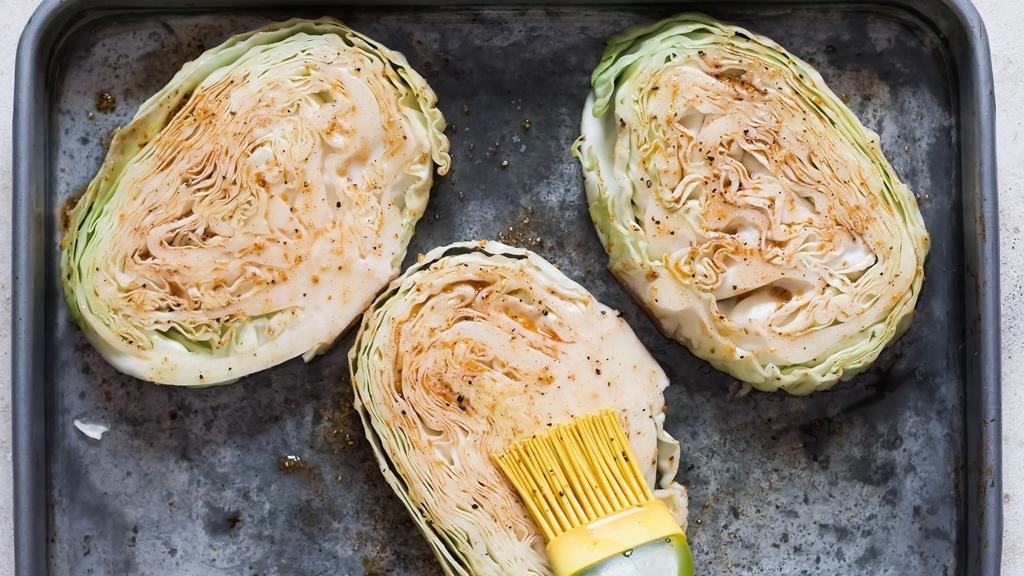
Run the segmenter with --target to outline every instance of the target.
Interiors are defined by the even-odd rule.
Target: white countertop
[[[1024,212],[1024,95],[1024,53],[1017,44],[1024,35],[1024,21],[1019,0],[975,0],[987,26],[993,55],[998,113],[997,130],[999,165],[1000,238],[1001,242],[1003,353],[1003,466],[1005,524],[1003,567],[1005,576],[1024,575],[1024,530],[1011,529],[1024,525],[1024,386],[1024,270],[1024,241]],[[18,36],[38,0],[3,0],[5,24],[0,27],[0,206],[11,206],[11,125],[15,54]],[[10,335],[8,329],[0,329],[0,576],[13,576],[11,464],[10,361]],[[0,250],[0,327],[10,327],[10,250]],[[0,238],[11,239],[10,209],[0,211]]]

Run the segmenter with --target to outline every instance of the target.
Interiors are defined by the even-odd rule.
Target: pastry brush
[[[661,501],[655,499],[637,465],[635,457],[616,414],[610,409],[580,417],[513,445],[496,458],[498,465],[513,484],[547,541],[547,554],[555,576],[692,576],[692,558],[684,532]]]

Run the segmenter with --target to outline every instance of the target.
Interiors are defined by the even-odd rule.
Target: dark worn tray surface
[[[668,429],[684,443],[680,479],[691,488],[690,535],[701,574],[812,574],[931,575],[960,573],[965,563],[963,521],[964,444],[963,255],[954,77],[937,35],[897,13],[814,8],[712,11],[772,37],[813,64],[867,125],[880,133],[884,150],[904,180],[918,193],[933,245],[918,314],[911,331],[882,355],[873,370],[827,393],[804,398],[756,393],[737,397],[737,385],[662,336],[605,270],[605,257],[587,215],[578,167],[568,155],[592,71],[608,34],[670,13],[661,9],[464,9],[338,13],[347,23],[407,55],[434,87],[449,121],[454,162],[451,174],[438,182],[409,254],[458,240],[495,237],[539,252],[624,315],[670,376]],[[50,250],[47,293],[49,522],[51,571],[55,574],[374,574],[428,575],[441,573],[399,502],[382,480],[351,405],[346,360],[351,335],[309,365],[296,360],[228,386],[189,391],[146,384],[116,373],[92,350],[66,313],[56,282],[57,215],[61,202],[86,185],[102,159],[105,138],[186,61],[230,35],[292,13],[107,15],[69,35],[54,61],[51,153]],[[71,425],[75,418],[100,419],[112,428],[100,442],[87,439]],[[95,111],[96,93],[110,90],[118,104],[110,113]],[[282,471],[279,460],[289,454],[301,458],[304,466]]]

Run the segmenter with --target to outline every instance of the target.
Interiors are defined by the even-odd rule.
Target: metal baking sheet
[[[187,60],[231,35],[279,18],[329,14],[405,54],[439,93],[455,157],[452,172],[438,182],[408,256],[457,240],[495,238],[536,250],[623,314],[670,376],[668,430],[684,444],[680,480],[690,487],[690,535],[701,574],[995,575],[1000,568],[999,349],[992,84],[987,44],[980,20],[968,3],[952,0],[915,3],[721,3],[688,5],[770,36],[813,64],[866,124],[881,135],[882,149],[917,194],[933,243],[916,320],[908,333],[884,353],[871,371],[833,390],[804,398],[756,393],[739,396],[737,384],[662,336],[605,269],[606,260],[587,214],[578,166],[568,155],[592,71],[609,34],[680,11],[679,5],[469,5],[282,9],[283,2],[223,0],[197,7],[187,0],[166,0],[155,9],[140,0],[45,2],[26,29],[18,54],[15,135],[14,358],[17,574],[45,574],[367,574],[434,575],[441,571],[401,506],[381,478],[352,406],[345,359],[352,334],[310,364],[294,361],[226,386],[196,390],[155,386],[118,374],[91,348],[67,314],[57,283],[57,247],[61,204],[87,184],[99,165],[111,130],[121,124]],[[76,418],[99,420],[111,427],[101,441],[89,440],[72,426]],[[113,111],[96,109],[100,92],[114,95]]]

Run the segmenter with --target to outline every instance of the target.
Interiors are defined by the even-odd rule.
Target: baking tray
[[[533,248],[623,314],[670,376],[668,430],[684,443],[680,479],[691,488],[690,536],[701,574],[995,575],[999,572],[1001,523],[1000,489],[998,268],[992,82],[986,35],[978,15],[966,1],[727,3],[643,5],[548,2],[511,6],[449,2],[443,6],[290,6],[285,1],[70,0],[44,2],[23,33],[17,59],[15,130],[13,357],[17,575],[47,574],[440,574],[440,570],[402,507],[381,478],[352,406],[345,359],[352,334],[309,365],[296,360],[227,386],[195,390],[154,386],[116,373],[92,350],[66,313],[56,278],[61,203],[86,184],[100,163],[109,134],[186,61],[234,33],[285,17],[332,15],[403,53],[434,87],[449,122],[454,162],[451,174],[439,180],[408,256],[463,239],[496,238]],[[629,25],[651,21],[684,9],[698,9],[767,34],[812,63],[866,124],[880,133],[883,150],[917,194],[933,243],[916,319],[910,331],[881,356],[872,370],[830,392],[804,397],[737,392],[740,387],[659,334],[605,269],[606,259],[587,215],[578,166],[569,156],[589,80],[607,37]],[[102,420],[112,428],[98,443],[75,431],[74,418]],[[95,96],[109,90],[117,101],[111,113],[95,110]],[[304,466],[279,466],[284,456],[301,457]]]

